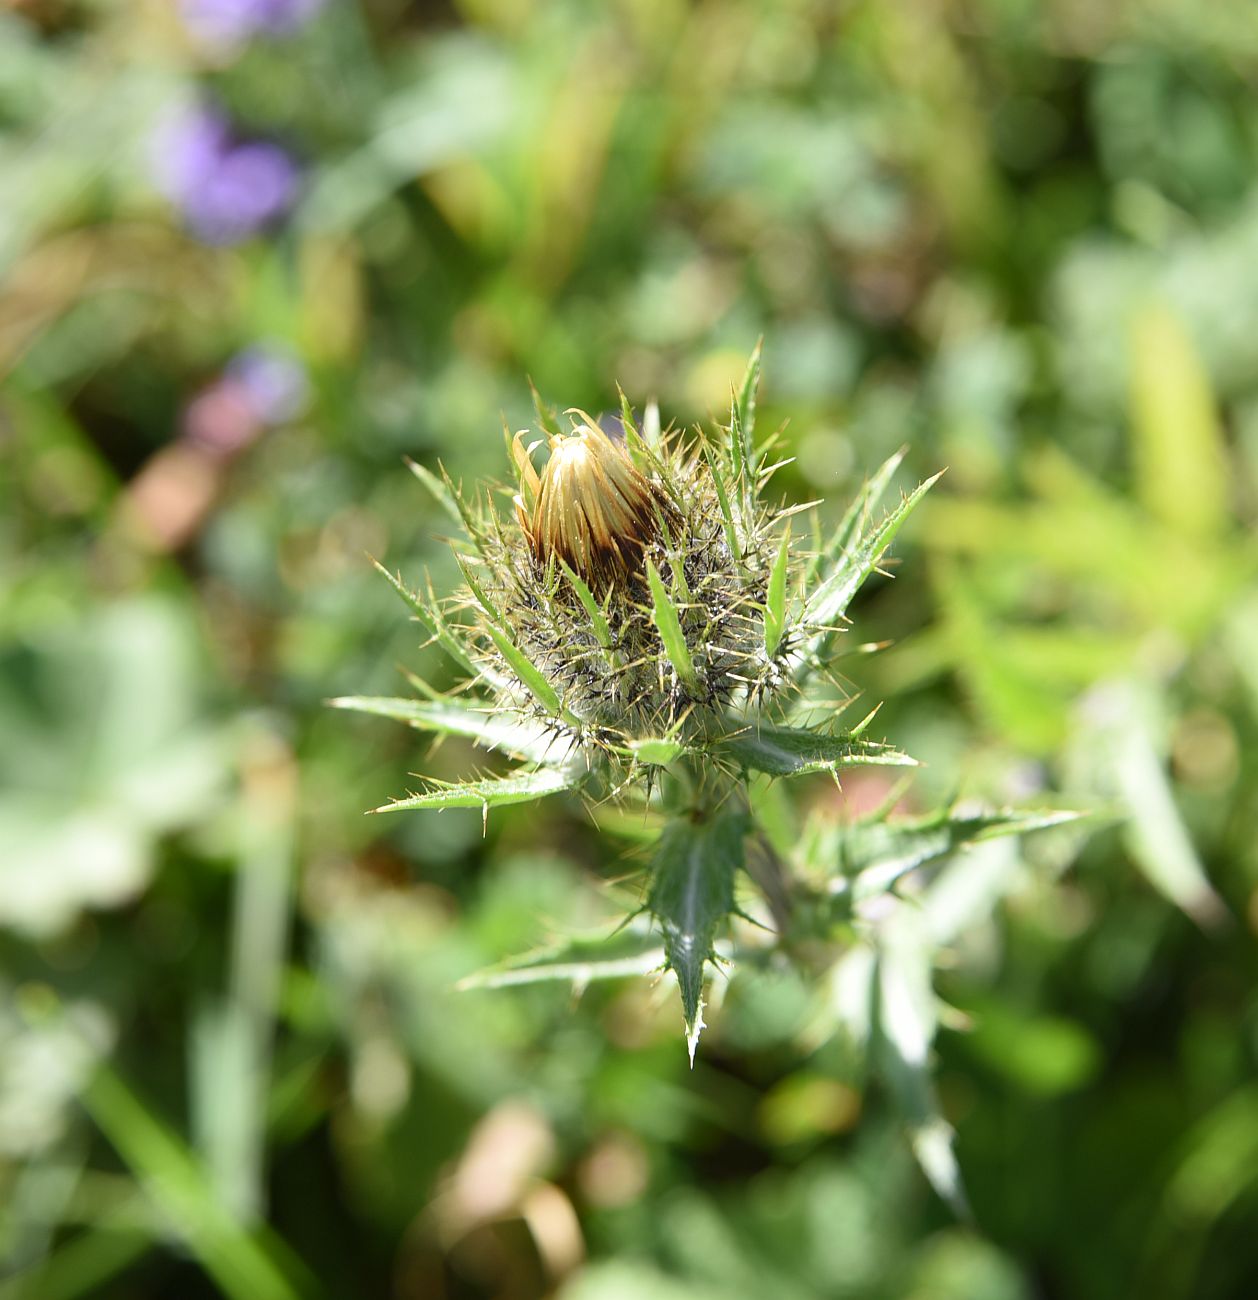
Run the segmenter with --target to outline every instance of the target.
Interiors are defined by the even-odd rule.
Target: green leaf
[[[697,688],[697,679],[689,649],[682,632],[679,615],[653,563],[647,559],[647,573],[653,604],[653,618],[667,656],[681,682],[692,690]]]
[[[425,467],[405,456],[404,462],[413,475],[420,481],[454,523],[463,526],[463,515],[449,480],[444,478],[440,478]]]
[[[936,999],[931,984],[931,944],[922,919],[911,907],[903,904],[879,930],[877,965],[878,1031],[876,1059],[906,1126],[914,1153],[930,1184],[960,1217],[968,1218],[969,1212],[953,1145],[955,1135],[940,1110],[930,1070],[930,1055],[937,1025]]]
[[[711,444],[704,440],[702,443],[703,453],[708,463],[722,516],[724,533],[731,554],[737,562],[742,559],[742,548],[738,540],[730,502],[729,491],[725,478],[724,471]]]
[[[534,408],[538,418],[539,424],[546,434],[552,436],[559,436],[562,432],[554,408],[544,401],[530,378],[529,386]]]
[[[683,742],[667,737],[644,737],[630,740],[624,749],[643,764],[663,765],[671,762],[689,749]]]
[[[507,634],[491,623],[486,629],[497,648],[518,678],[545,709],[554,716],[569,719],[556,690],[522,650],[513,643]]]
[[[424,731],[461,736],[515,757],[542,762],[555,757],[557,739],[513,714],[472,707],[466,703],[450,699],[426,700],[392,697],[339,697],[328,701],[329,706],[390,718]]]
[[[574,765],[568,768],[548,768],[478,781],[439,786],[426,792],[395,801],[372,810],[376,813],[435,808],[479,807],[486,811],[490,808],[524,802],[576,787],[584,777],[584,772]]]
[[[906,454],[908,448],[902,448],[889,458],[865,484],[844,515],[829,542],[818,550],[809,567],[808,578],[810,585],[818,572],[830,565],[848,550],[864,528],[872,511],[880,501]]]
[[[854,544],[838,558],[836,565],[811,595],[805,610],[805,622],[819,629],[826,629],[843,616],[852,598],[875,568],[908,516],[942,474],[936,474],[921,484],[890,513],[872,534],[859,536]],[[823,641],[828,633],[823,630],[817,640]]]
[[[863,822],[837,827],[837,871],[850,882],[853,893],[862,898],[885,891],[910,871],[953,854],[975,843],[1034,832],[1076,821],[1087,814],[1069,810],[1002,810],[966,816],[942,809],[926,817]]]
[[[481,667],[473,660],[470,649],[459,637],[441,613],[435,599],[431,598],[427,601],[403,583],[400,576],[396,576],[373,558],[371,563],[386,579],[412,612],[417,620],[456,663],[472,677],[484,675]]]
[[[1230,480],[1225,441],[1209,380],[1191,339],[1178,318],[1164,307],[1152,307],[1136,316],[1132,329],[1130,394],[1134,459],[1140,500],[1151,513],[1177,531],[1191,537],[1210,538],[1226,530],[1230,519]]]
[[[713,946],[717,928],[734,909],[734,878],[743,863],[747,817],[741,813],[717,813],[700,822],[684,817],[668,822],[659,839],[651,866],[652,880],[646,906],[663,931],[666,964],[676,975],[682,1000],[691,1065],[703,1022],[701,1017],[703,976],[706,963],[714,957]]]
[[[769,576],[767,587],[764,626],[764,641],[766,656],[771,660],[776,653],[781,642],[786,622],[786,593],[790,538],[789,524],[783,533],[780,547]]]
[[[237,1300],[295,1300],[301,1291],[288,1277],[289,1260],[282,1244],[269,1233],[251,1233],[234,1220],[213,1192],[203,1167],[180,1139],[151,1112],[117,1075],[104,1067],[82,1095],[86,1109],[180,1237],[224,1294]],[[276,1258],[285,1255],[283,1268]]]
[[[457,986],[460,990],[491,989],[549,981],[570,982],[577,991],[594,981],[648,974],[659,969],[666,957],[659,938],[642,920],[591,934],[569,936],[554,944],[475,973],[461,980]]]
[[[587,585],[579,575],[560,559],[564,573],[591,621],[591,629],[600,646],[606,650],[612,648],[613,640],[610,628],[604,613]]]
[[[755,396],[759,381],[762,345],[761,339],[754,349],[739,390],[735,393],[731,409],[730,436],[730,461],[732,473],[739,495],[740,521],[745,531],[749,528],[753,513],[756,488],[754,447],[752,439],[755,414]]]
[[[866,766],[917,766],[915,760],[891,746],[842,735],[831,735],[806,729],[763,725],[725,738],[720,747],[746,770],[762,772],[777,776],[790,776],[823,771],[834,773],[845,767]]]
[[[760,380],[763,342],[763,337],[757,341],[750,358],[740,386],[735,398],[731,415],[731,425],[739,431],[735,438],[735,454],[741,457],[741,463],[736,467],[750,473],[753,467],[753,449],[752,444],[756,407],[756,396]]]
[[[463,497],[459,488],[453,483],[443,465],[439,464],[440,474],[440,485],[443,490],[439,498],[443,506],[447,511],[453,508],[467,536],[480,554],[484,555],[486,550],[487,537],[481,522]],[[413,471],[419,467],[412,465]]]

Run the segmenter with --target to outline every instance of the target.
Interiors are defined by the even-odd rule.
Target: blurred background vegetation
[[[1250,4],[1063,0],[606,0],[5,0],[0,14],[0,1288],[15,1297],[534,1297],[601,1300],[779,1296],[988,1300],[1243,1297],[1258,1285],[1258,798],[1258,99],[1258,14]],[[902,801],[915,810],[952,798],[1103,809],[1090,838],[1008,840],[957,908],[941,970],[937,1080],[975,1216],[964,1225],[931,1193],[861,1052],[814,1033],[815,990],[785,969],[739,974],[724,988],[691,1073],[672,989],[640,982],[458,994],[460,976],[613,913],[607,885],[634,870],[634,848],[562,800],[499,814],[364,818],[419,769],[454,778],[480,759],[452,741],[435,752],[385,721],[328,712],[328,696],[405,691],[398,665],[450,682],[364,556],[451,587],[444,522],[401,464],[404,454],[466,480],[503,474],[501,422],[529,423],[528,376],[552,403],[606,409],[617,383],[684,425],[718,414],[761,332],[767,361],[761,428],[789,421],[780,491],[836,515],[885,456],[908,443],[903,485],[950,467],[899,543],[900,576],[861,597],[855,635],[896,644],[850,671],[890,739],[929,763]],[[803,801],[849,816],[888,792],[858,778],[801,787]]]

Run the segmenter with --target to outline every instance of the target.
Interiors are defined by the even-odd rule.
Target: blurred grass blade
[[[688,646],[682,632],[679,615],[653,563],[648,559],[646,563],[648,580],[653,602],[653,618],[666,654],[678,677],[688,688],[697,689],[697,678]]]
[[[297,1300],[299,1292],[275,1257],[276,1245],[266,1234],[251,1234],[234,1221],[213,1193],[204,1171],[182,1142],[148,1110],[113,1072],[103,1067],[83,1094],[83,1102],[93,1119],[188,1247],[226,1295],[235,1300]]]
[[[1134,459],[1139,497],[1150,513],[1179,532],[1198,538],[1216,536],[1227,529],[1229,521],[1229,471],[1224,436],[1205,369],[1182,322],[1166,307],[1152,306],[1140,313],[1132,323],[1130,393]]]
[[[458,735],[518,758],[542,762],[556,757],[557,746],[556,738],[521,720],[512,722],[514,715],[487,711],[453,699],[419,700],[402,697],[340,697],[328,701],[329,706],[390,718],[420,730],[439,734]]]
[[[1222,901],[1212,886],[1177,808],[1156,737],[1156,718],[1159,702],[1151,687],[1132,681],[1117,681],[1098,686],[1084,702],[1082,722],[1071,757],[1076,779],[1095,788],[1098,794],[1119,799],[1128,815],[1121,832],[1133,861],[1155,888],[1203,927],[1210,927],[1228,916]]]
[[[663,931],[666,965],[676,974],[683,1006],[687,1043],[692,1065],[702,1023],[702,995],[704,968],[714,955],[713,949],[717,928],[734,909],[734,878],[743,861],[747,821],[744,813],[717,813],[700,822],[680,818],[665,825],[653,857],[647,907]]]
[[[823,771],[834,773],[843,768],[859,766],[917,766],[915,760],[891,746],[840,735],[832,736],[807,730],[763,725],[725,738],[720,748],[745,769],[777,776],[790,776]]]
[[[524,802],[576,787],[585,774],[577,769],[540,768],[536,771],[443,786],[384,805],[370,811],[375,813],[407,811],[416,809],[478,807],[486,811],[490,808]]]

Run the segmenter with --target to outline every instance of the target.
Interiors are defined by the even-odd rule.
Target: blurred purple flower
[[[305,407],[309,393],[309,382],[305,369],[294,355],[273,346],[257,345],[238,354],[227,364],[222,373],[191,400],[184,412],[183,429],[185,438],[221,455],[231,455],[255,441],[266,429],[295,418]]]
[[[322,6],[325,0],[181,0],[180,7],[184,24],[193,35],[211,44],[232,45],[241,43],[256,35],[279,36],[298,30]]]
[[[160,132],[155,143],[154,168],[159,186],[180,211],[190,230],[208,244],[238,243],[285,215],[295,200],[300,176],[294,160],[279,145],[261,141],[242,141],[233,136],[227,120],[217,109],[201,106],[187,112]]]
[[[241,385],[259,419],[268,424],[278,424],[292,419],[304,409],[309,393],[309,382],[305,369],[292,354],[267,346],[254,346],[237,355],[228,365],[225,376]]]

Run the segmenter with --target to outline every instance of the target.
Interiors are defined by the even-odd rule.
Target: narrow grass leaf
[[[233,1300],[296,1300],[299,1292],[274,1257],[273,1248],[261,1235],[253,1235],[233,1219],[214,1194],[204,1170],[182,1141],[149,1111],[116,1074],[106,1068],[100,1070],[83,1094],[84,1105],[105,1135],[218,1287]]]
[[[1178,318],[1166,307],[1155,306],[1137,315],[1132,329],[1130,395],[1134,460],[1139,498],[1152,515],[1188,537],[1211,538],[1227,528],[1230,517],[1230,482],[1225,439],[1208,376],[1189,335]]]

